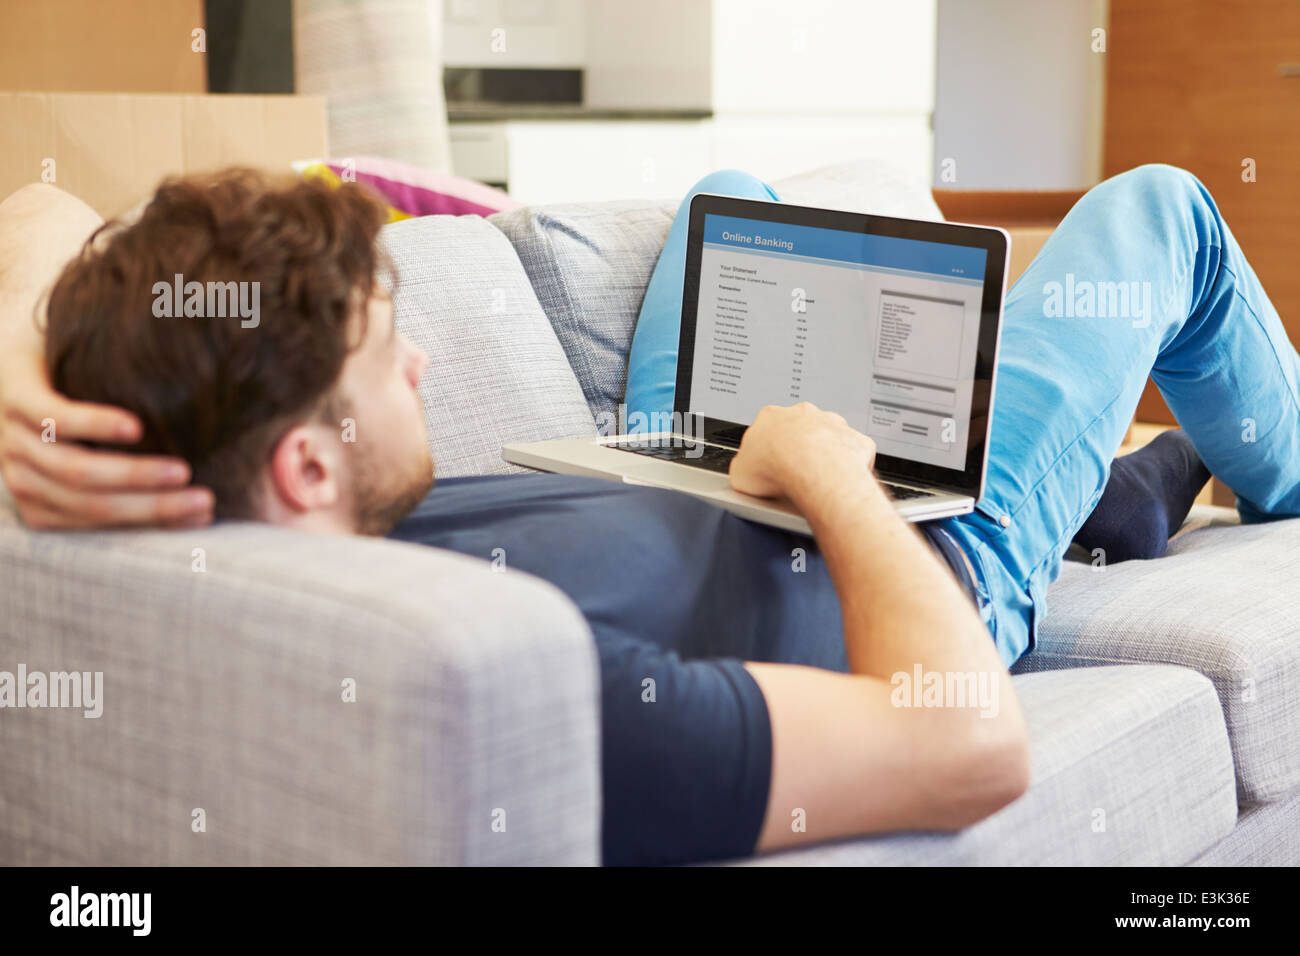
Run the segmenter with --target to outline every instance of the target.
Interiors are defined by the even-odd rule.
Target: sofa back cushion
[[[590,412],[603,433],[613,433],[618,406],[623,400],[632,333],[649,278],[664,243],[677,204],[673,202],[619,201],[611,202],[559,204],[502,212],[488,219],[511,241],[578,379]]]
[[[559,204],[529,207],[496,214],[488,219],[511,241],[578,379],[592,416],[602,431],[613,433],[626,386],[627,364],[633,332],[649,278],[658,259],[679,200]],[[863,159],[802,174],[771,184],[785,202],[931,220],[943,220],[925,179],[925,170],[917,176],[881,160]]]
[[[432,216],[392,223],[383,230],[382,242],[399,276],[394,300],[397,325],[431,360],[420,386],[438,477],[446,477],[526,471],[501,460],[501,444],[508,442],[596,436],[595,427],[578,382],[508,240],[484,219],[476,216]]]
[[[878,158],[863,159],[816,169],[774,182],[772,186],[784,202],[835,209],[842,209],[878,215],[936,221],[943,221],[944,217],[934,198],[929,182],[929,170],[911,170]]]

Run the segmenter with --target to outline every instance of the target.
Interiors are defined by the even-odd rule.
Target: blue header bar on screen
[[[987,253],[981,248],[902,238],[855,233],[832,229],[705,214],[704,243],[755,252],[838,261],[868,267],[876,267],[970,280],[983,280]]]

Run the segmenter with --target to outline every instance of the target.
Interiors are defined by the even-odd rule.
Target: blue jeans
[[[982,615],[1007,666],[1033,648],[1047,593],[1073,537],[1099,499],[1149,374],[1210,471],[1234,491],[1243,521],[1254,522],[1300,515],[1300,360],[1269,300],[1205,187],[1187,171],[1151,164],[1099,183],[1077,203],[1006,297],[1001,331],[987,482],[973,514],[941,521],[970,557],[977,573]],[[672,410],[689,197],[681,205],[646,293],[632,345],[627,396],[628,413]],[[743,172],[723,171],[706,177],[691,191],[778,200],[771,188]],[[1127,304],[1110,295],[1123,282],[1132,293]]]

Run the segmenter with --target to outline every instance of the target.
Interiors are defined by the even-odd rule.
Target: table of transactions
[[[753,248],[706,243],[702,257],[692,376],[692,411],[728,421],[749,422],[763,405],[808,401],[841,414],[855,427],[873,436],[883,452],[956,468],[964,467],[982,282],[964,277],[940,276]]]

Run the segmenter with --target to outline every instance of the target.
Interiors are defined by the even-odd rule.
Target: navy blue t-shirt
[[[840,607],[822,556],[811,538],[745,521],[703,501],[673,492],[584,478],[539,474],[441,480],[425,500],[390,536],[488,559],[499,553],[507,566],[551,581],[571,598],[589,621],[598,651],[602,693],[603,854],[605,864],[659,864],[742,856],[753,852],[765,814],[771,771],[771,729],[763,694],[742,663],[747,660],[804,664],[844,672],[847,668]]]

